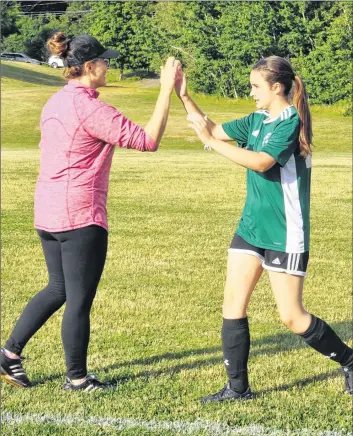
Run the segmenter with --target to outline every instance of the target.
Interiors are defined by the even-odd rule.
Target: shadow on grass
[[[340,370],[338,369],[322,374],[319,374],[314,376],[299,380],[295,382],[278,386],[272,387],[267,389],[256,391],[255,396],[256,397],[262,396],[270,393],[290,390],[295,387],[302,388],[306,386],[315,382],[319,382],[334,378],[340,374]],[[342,379],[343,381],[343,374]]]
[[[117,379],[111,379],[107,381],[110,383],[122,383],[141,378],[147,379],[169,374],[176,374],[182,371],[222,364],[221,349],[221,344],[216,347],[212,347],[195,349],[178,352],[170,352],[141,359],[121,362],[105,367],[95,367],[94,371],[107,373],[118,368],[129,367],[137,365],[150,365],[160,362],[164,360],[168,361],[177,360],[194,356],[202,356],[202,358],[188,362],[174,364],[162,369],[141,371],[135,374],[128,374]],[[308,347],[301,338],[290,332],[264,337],[266,338],[256,339],[251,342],[250,359],[263,355],[269,356],[289,351]],[[289,384],[258,392],[259,396],[260,395],[275,391],[281,391],[289,389],[295,386],[304,386],[311,383],[328,379],[337,376],[339,371],[335,370],[328,373],[318,375]],[[332,328],[337,332],[345,342],[350,336],[342,332],[350,330],[352,326],[350,322],[331,323]],[[50,376],[33,381],[33,386],[39,385],[49,381],[53,381],[64,376],[56,373]],[[212,354],[217,354],[217,356],[207,356]]]
[[[2,76],[13,79],[29,83],[50,86],[58,86],[66,84],[65,78],[58,77],[43,73],[29,70],[20,67],[9,65],[1,65],[1,72]],[[44,68],[43,66],[39,68]]]

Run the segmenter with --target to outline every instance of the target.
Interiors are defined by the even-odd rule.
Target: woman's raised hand
[[[177,78],[180,73],[181,68],[181,64],[179,60],[177,60],[173,57],[169,57],[166,62],[164,66],[161,66],[161,77],[160,75],[161,90],[171,93],[172,92]]]

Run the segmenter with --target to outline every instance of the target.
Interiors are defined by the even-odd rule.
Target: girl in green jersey
[[[223,309],[222,343],[224,362],[229,381],[219,392],[202,398],[202,402],[245,399],[253,398],[248,381],[248,361],[250,342],[247,308],[252,293],[264,269],[268,270],[269,277],[282,322],[293,332],[301,336],[308,345],[341,365],[345,376],[345,391],[353,395],[353,350],[343,343],[326,322],[306,311],[302,302],[303,284],[309,257],[309,220],[312,138],[311,118],[304,84],[296,74],[288,61],[278,56],[272,56],[260,60],[253,68],[250,75],[251,95],[254,99],[258,110],[244,118],[221,124],[216,124],[207,118],[188,94],[185,76],[181,71],[176,83],[176,91],[187,112],[191,127],[195,130],[202,142],[239,165],[247,168],[247,196],[241,219],[229,249]],[[236,140],[239,147],[234,146],[227,141]]]

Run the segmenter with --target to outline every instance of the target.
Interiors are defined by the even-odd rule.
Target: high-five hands
[[[177,96],[181,99],[188,97],[187,86],[186,78],[185,74],[182,70],[182,68],[181,67],[178,71],[175,83],[175,91]]]
[[[175,91],[177,95],[183,102],[185,108],[189,113],[187,117],[189,127],[195,130],[201,141],[205,144],[214,138],[212,134],[212,127],[214,127],[214,123],[201,113],[198,107],[192,102],[190,108],[190,100],[187,89],[187,83],[185,74],[180,66],[178,70],[175,82]]]
[[[181,62],[173,57],[169,57],[166,62],[164,66],[161,66],[161,74],[160,78],[161,90],[170,93],[172,92],[177,78],[180,74],[181,68]]]

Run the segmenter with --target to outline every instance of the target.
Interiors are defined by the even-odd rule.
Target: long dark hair
[[[275,83],[281,83],[284,87],[284,92],[286,96],[290,96],[293,104],[297,110],[300,120],[300,131],[299,138],[300,154],[305,157],[309,154],[311,154],[313,145],[312,142],[312,123],[308,100],[308,96],[303,82],[300,77],[296,75],[289,61],[279,56],[269,56],[271,57],[264,58],[257,62],[252,69],[260,72],[266,81],[272,85]]]

